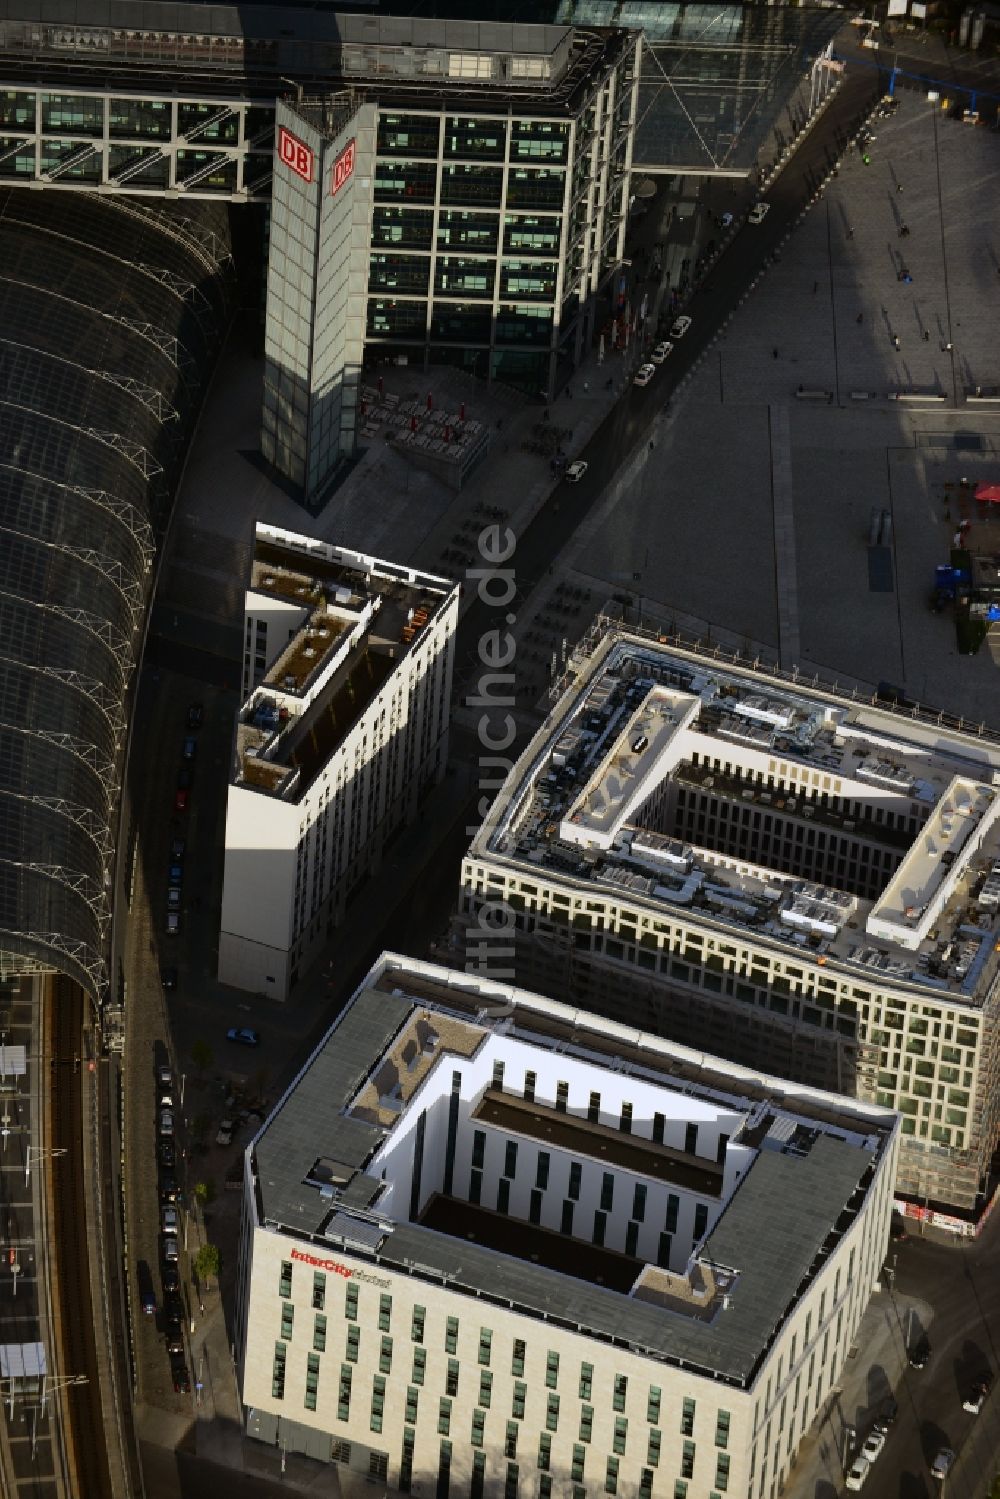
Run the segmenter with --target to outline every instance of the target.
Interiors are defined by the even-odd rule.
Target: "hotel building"
[[[342,919],[350,898],[376,867],[389,835],[414,818],[424,795],[444,774],[459,586],[446,580],[258,523],[245,605],[244,704],[236,722],[233,771],[228,794],[219,968],[222,983],[284,999]]]
[[[571,992],[579,1004],[737,1060],[898,1110],[902,1115],[899,1189],[903,1196],[972,1218],[981,1206],[998,1133],[997,978],[1000,949],[1000,745],[960,729],[613,629],[574,665],[570,685],[513,769],[464,860],[457,944],[477,963],[486,920],[508,924],[511,974],[547,992]],[[495,932],[492,961],[502,961]]]
[[[693,1499],[776,1499],[802,1440],[833,1394],[879,1272],[888,1237],[899,1120],[891,1111],[770,1078],[516,988],[387,953],[381,958],[246,1151],[237,1307],[237,1361],[248,1433],[258,1440],[340,1465],[414,1495],[584,1498],[595,1493]]]

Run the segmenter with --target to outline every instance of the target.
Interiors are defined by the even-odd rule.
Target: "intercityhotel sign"
[[[291,1260],[305,1263],[315,1268],[339,1275],[345,1278],[355,1279],[385,1289],[389,1288],[391,1282],[369,1274],[355,1267],[348,1266],[329,1258],[323,1258],[292,1248],[291,1253]]]

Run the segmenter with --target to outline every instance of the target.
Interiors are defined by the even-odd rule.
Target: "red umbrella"
[[[976,500],[987,503],[995,503],[1000,504],[1000,484],[991,484],[981,483],[975,489],[974,496]]]
[[[463,401],[460,405],[460,420],[464,422],[465,418],[465,404]]]

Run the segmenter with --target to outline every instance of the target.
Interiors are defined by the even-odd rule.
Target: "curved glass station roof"
[[[130,689],[152,584],[154,561],[206,379],[214,362],[228,313],[231,261],[226,211],[215,204],[150,207],[112,197],[0,190],[0,952],[5,969],[51,967],[70,973],[96,998],[104,991],[116,834]]]

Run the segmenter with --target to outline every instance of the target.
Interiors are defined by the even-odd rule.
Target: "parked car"
[[[167,1235],[177,1234],[179,1221],[177,1209],[173,1206],[163,1206],[161,1209],[161,1224],[162,1232]]]
[[[173,861],[182,861],[186,848],[186,840],[181,837],[175,837],[171,840],[170,853],[170,859]]]
[[[227,1040],[239,1044],[255,1047],[259,1044],[259,1035],[255,1030],[247,1028],[232,1028],[227,1031]]]
[[[645,363],[640,366],[635,375],[633,382],[635,386],[644,387],[651,381],[656,372],[656,366],[649,363]]]
[[[172,1375],[174,1391],[180,1393],[188,1393],[190,1389],[190,1380],[186,1364],[180,1361],[172,1363]]]
[[[886,1434],[874,1428],[863,1445],[859,1456],[866,1458],[870,1463],[874,1463],[880,1455],[886,1443]]]
[[[907,1239],[907,1233],[903,1216],[897,1212],[893,1211],[890,1224],[890,1237],[893,1242],[901,1242]]]
[[[181,887],[183,880],[183,865],[179,862],[172,862],[168,867],[168,885],[171,887]]]
[[[589,465],[586,461],[580,460],[576,460],[567,467],[565,474],[565,478],[566,482],[574,484],[580,482],[586,473]]]
[[[169,1065],[162,1064],[157,1067],[157,1085],[160,1087],[171,1087],[173,1080],[172,1070]]]
[[[157,1308],[156,1296],[150,1267],[146,1260],[139,1260],[137,1265],[138,1277],[138,1288],[142,1310],[145,1315],[155,1315]]]
[[[174,808],[176,812],[180,813],[187,812],[189,801],[189,792],[185,789],[179,789],[175,791],[174,802]]]
[[[867,1458],[859,1456],[853,1464],[846,1478],[846,1486],[848,1490],[857,1491],[863,1487],[871,1470],[871,1464]]]
[[[193,783],[193,770],[191,766],[183,763],[178,770],[176,783],[178,790],[190,790]]]
[[[758,225],[762,223],[769,212],[770,204],[763,200],[759,200],[750,211],[748,218],[748,222],[753,225]]]
[[[197,751],[197,740],[192,736],[187,736],[184,740],[182,746],[182,754],[184,759],[189,761],[194,759]]]
[[[929,1341],[926,1337],[922,1337],[909,1352],[908,1357],[909,1366],[920,1371],[925,1367],[930,1357],[931,1349]]]
[[[176,966],[167,965],[161,968],[161,982],[164,990],[176,990],[178,979],[178,970]]]
[[[186,718],[186,725],[189,730],[197,730],[201,728],[203,721],[204,712],[203,705],[199,702],[194,702],[188,706]]]
[[[180,1278],[177,1266],[165,1264],[162,1271],[162,1283],[165,1296],[179,1293]]]
[[[676,340],[682,337],[687,333],[692,323],[692,318],[687,315],[682,315],[675,319],[670,329],[671,338]]]
[[[655,346],[650,355],[651,362],[658,365],[663,363],[673,350],[673,344],[668,341],[662,341]]]
[[[233,1134],[233,1121],[226,1119],[221,1122],[214,1141],[217,1145],[225,1147],[231,1145]]]
[[[161,1109],[172,1109],[174,1105],[172,1092],[172,1088],[165,1088],[161,1087],[158,1091],[158,1107]]]
[[[175,936],[179,935],[180,929],[180,916],[179,912],[172,910],[168,910],[166,917],[165,931],[168,936]]]
[[[168,1109],[164,1109],[160,1112],[159,1119],[159,1132],[162,1137],[172,1137],[174,1133],[174,1121],[172,1112]]]
[[[173,1169],[175,1165],[175,1151],[173,1143],[171,1139],[160,1139],[158,1146],[158,1158],[161,1166],[167,1169]]]
[[[955,1460],[955,1454],[952,1449],[945,1447],[939,1450],[931,1466],[931,1473],[936,1480],[943,1481],[947,1476]]]
[[[898,1405],[894,1398],[888,1397],[883,1403],[880,1413],[874,1423],[874,1430],[886,1433],[895,1421],[898,1413]]]
[[[168,911],[175,911],[180,909],[181,901],[181,890],[176,887],[170,887],[167,892],[167,903]]]
[[[163,1257],[166,1264],[177,1264],[179,1257],[177,1237],[171,1235],[163,1237]]]
[[[183,1322],[185,1314],[184,1305],[178,1290],[164,1292],[164,1315],[168,1324],[179,1323]]]
[[[173,1175],[165,1173],[160,1177],[159,1192],[161,1204],[171,1204],[178,1201],[180,1195],[177,1183]]]
[[[165,1329],[165,1342],[168,1355],[172,1357],[184,1357],[184,1345],[182,1325],[180,1321],[167,1322]]]
[[[963,1403],[963,1410],[971,1414],[978,1415],[990,1390],[991,1382],[987,1377],[974,1383]]]

